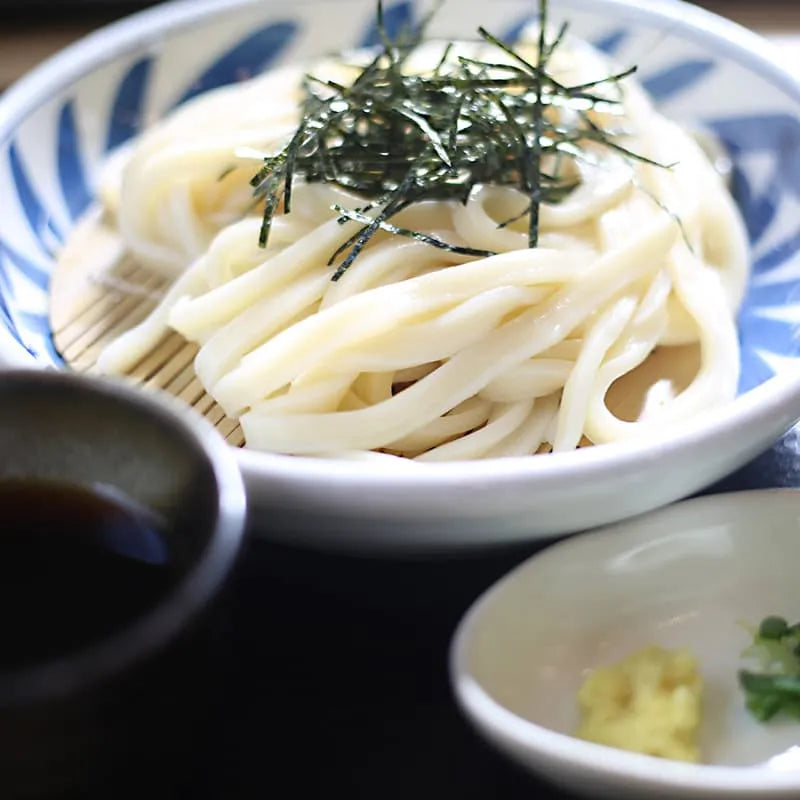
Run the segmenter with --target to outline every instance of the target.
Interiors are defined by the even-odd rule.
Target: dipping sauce
[[[155,606],[175,581],[176,569],[167,542],[156,517],[108,487],[87,488],[73,484],[33,479],[0,479],[0,671],[20,669],[75,652],[120,630]]]

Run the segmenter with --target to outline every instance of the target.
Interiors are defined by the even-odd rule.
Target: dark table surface
[[[325,554],[252,540],[224,608],[226,664],[211,695],[221,702],[209,718],[209,744],[198,753],[190,796],[220,800],[267,796],[322,799],[336,791],[343,797],[388,800],[459,797],[463,800],[565,798],[573,796],[547,785],[506,761],[474,734],[454,703],[447,675],[448,646],[458,620],[473,600],[508,570],[546,544],[532,544],[453,557],[385,559]],[[769,451],[706,492],[800,485],[800,439],[793,430]]]

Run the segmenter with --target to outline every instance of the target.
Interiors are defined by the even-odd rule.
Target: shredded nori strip
[[[517,216],[501,223],[502,228],[528,215],[528,246],[536,248],[539,238],[539,210],[542,203],[558,203],[576,187],[574,178],[558,174],[565,158],[575,158],[586,142],[611,149],[625,158],[655,164],[619,143],[619,133],[602,129],[587,112],[594,108],[621,115],[623,98],[619,83],[635,71],[634,67],[598,80],[568,87],[558,82],[548,72],[549,61],[569,30],[565,22],[551,41],[547,40],[547,0],[539,0],[540,29],[536,60],[534,64],[482,27],[477,30],[482,41],[506,55],[514,63],[497,63],[471,58],[451,58],[453,43],[445,43],[439,64],[429,75],[406,74],[403,68],[410,55],[422,43],[431,14],[416,30],[404,30],[393,40],[385,30],[382,1],[378,0],[377,24],[382,46],[349,87],[307,75],[303,83],[302,122],[293,137],[276,155],[265,157],[263,166],[251,181],[256,198],[265,202],[259,244],[267,245],[273,216],[282,205],[285,213],[290,212],[294,179],[335,184],[363,195],[371,203],[362,209],[336,208],[342,222],[353,219],[364,226],[332,255],[329,263],[336,266],[331,279],[336,280],[349,268],[372,237],[380,230],[408,237],[461,255],[486,257],[494,253],[465,247],[389,223],[392,218],[412,204],[424,200],[454,200],[465,204],[473,188],[481,183],[516,187],[530,199],[526,208]],[[553,123],[547,112],[550,106],[575,110],[568,125]],[[557,169],[547,172],[541,167],[544,156],[555,154]]]

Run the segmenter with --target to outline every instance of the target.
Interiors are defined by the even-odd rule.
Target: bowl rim
[[[479,596],[461,618],[452,637],[448,654],[449,679],[458,705],[465,717],[491,740],[502,740],[515,750],[535,753],[537,758],[574,772],[578,770],[591,774],[607,773],[642,784],[658,784],[661,788],[700,791],[715,797],[753,796],[753,792],[768,792],[776,796],[796,796],[800,786],[800,770],[776,770],[758,765],[732,766],[685,763],[622,750],[586,741],[550,729],[518,715],[494,699],[470,672],[466,654],[483,612],[505,589],[508,584],[530,569],[535,562],[539,565],[565,551],[580,550],[589,536],[593,543],[624,537],[634,530],[645,524],[687,512],[701,514],[709,509],[738,507],[755,503],[781,503],[794,511],[796,526],[799,531],[800,488],[767,488],[695,497],[556,542],[523,561],[500,578]]]
[[[514,481],[561,485],[566,478],[589,481],[608,470],[630,474],[641,468],[641,463],[687,452],[701,443],[711,447],[734,431],[768,418],[790,418],[783,430],[800,417],[800,364],[797,369],[778,374],[721,407],[699,414],[673,435],[647,435],[634,440],[607,443],[597,447],[547,455],[541,459],[524,456],[473,462],[414,463],[409,467],[370,462],[337,460],[332,470],[330,460],[236,449],[236,458],[246,477],[262,480],[277,477],[291,480],[298,488],[319,490],[321,485],[334,493],[358,486],[367,490],[362,507],[385,508],[388,501],[402,508],[408,505],[408,491],[414,491],[426,503],[446,489],[468,491],[478,481],[487,486],[507,485]],[[141,11],[94,31],[50,58],[13,84],[0,98],[0,148],[9,140],[20,123],[56,93],[65,90],[70,84],[108,62],[166,38],[173,33],[258,4],[263,0],[173,0],[162,5]],[[656,25],[683,38],[714,46],[714,52],[734,60],[768,80],[797,103],[800,119],[800,81],[775,60],[767,40],[738,24],[687,2],[675,0],[649,0],[647,7],[640,7],[636,0],[562,0],[565,10],[599,12],[605,8],[623,23]],[[0,369],[17,366],[43,367],[14,340],[8,331],[0,327]],[[381,499],[367,493],[377,487],[384,491]],[[315,0],[329,4],[336,0]]]
[[[103,380],[55,370],[21,369],[2,374],[3,386],[13,385],[42,391],[55,398],[63,390],[95,395],[100,403],[123,406],[132,414],[158,421],[176,430],[210,469],[215,483],[214,513],[207,542],[186,572],[152,608],[109,635],[86,645],[74,652],[17,669],[0,672],[0,709],[72,694],[94,686],[149,658],[190,627],[197,615],[206,608],[228,579],[243,545],[247,507],[243,480],[229,447],[212,426],[198,415],[185,414],[181,405],[168,395],[142,393],[120,380]]]

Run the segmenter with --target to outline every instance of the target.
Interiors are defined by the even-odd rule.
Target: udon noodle
[[[735,317],[747,276],[747,239],[724,183],[692,136],[659,114],[634,80],[624,82],[625,147],[672,168],[662,168],[607,150],[570,163],[579,185],[560,202],[541,205],[539,246],[529,249],[526,218],[500,228],[499,223],[524,211],[527,200],[517,189],[487,184],[475,187],[466,203],[428,200],[407,208],[393,222],[468,247],[497,252],[488,258],[467,257],[388,233],[377,234],[341,279],[333,283],[329,258],[361,225],[340,219],[333,206],[362,207],[365,199],[332,184],[297,183],[291,214],[277,214],[266,250],[257,245],[261,218],[248,183],[265,151],[286,139],[298,125],[299,69],[286,67],[240,85],[209,92],[174,112],[108,165],[101,187],[102,203],[137,261],[175,281],[149,317],[105,348],[98,365],[104,373],[125,373],[171,329],[200,345],[194,368],[204,387],[242,427],[249,447],[280,453],[348,457],[373,451],[431,461],[517,456],[611,442],[669,428],[730,400],[736,393],[739,359]],[[689,385],[679,391],[656,379],[636,420],[619,417],[607,405],[608,388],[660,351],[696,343],[700,363]],[[565,81],[590,81],[612,70],[605,58],[582,43],[572,43],[551,66]],[[316,69],[337,74],[346,68],[328,61]]]

